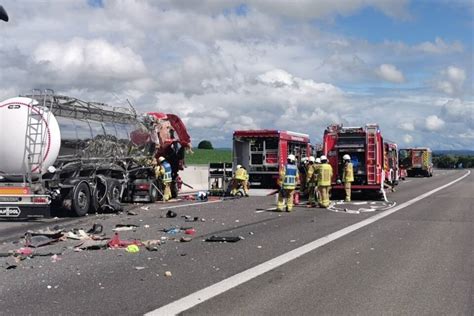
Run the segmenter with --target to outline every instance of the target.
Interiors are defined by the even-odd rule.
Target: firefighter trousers
[[[168,201],[171,197],[171,184],[170,182],[162,184],[164,185],[163,198],[163,202],[164,202]]]
[[[286,211],[291,212],[293,208],[293,202],[295,189],[281,189],[278,194],[277,211],[283,211],[285,207],[285,198],[286,200]]]
[[[345,201],[347,202],[351,201],[351,182],[346,182],[344,183],[345,195]]]
[[[308,204],[313,205],[314,205],[318,202],[318,198],[317,189],[316,191],[317,185],[314,183],[309,183],[307,184],[308,192]]]
[[[320,200],[319,204],[320,206],[325,208],[329,207],[330,203],[329,194],[329,192],[331,188],[330,186],[320,186],[318,187],[320,195]]]

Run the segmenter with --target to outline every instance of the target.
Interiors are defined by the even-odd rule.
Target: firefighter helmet
[[[314,163],[315,161],[315,157],[314,156],[310,156],[309,158],[309,162],[310,162]]]
[[[351,160],[351,159],[350,155],[346,154],[343,156],[343,160]]]
[[[236,169],[238,169],[242,168],[242,164],[241,166],[240,164],[236,166]]]
[[[158,160],[160,163],[166,160],[165,159],[163,156],[162,157],[161,155],[158,159]]]
[[[288,156],[288,160],[291,162],[295,162],[296,158],[295,155],[291,154],[289,155]]]
[[[324,155],[323,154],[320,158],[321,162],[324,162],[328,160],[326,156]]]
[[[321,159],[319,157],[315,159],[315,162],[319,164],[321,163]]]

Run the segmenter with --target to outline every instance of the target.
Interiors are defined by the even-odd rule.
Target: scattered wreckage
[[[117,211],[121,209],[121,202],[153,202],[161,198],[161,190],[160,183],[156,181],[152,163],[153,156],[164,156],[172,167],[172,196],[176,197],[181,182],[178,173],[184,166],[185,149],[191,148],[190,138],[182,121],[175,115],[156,112],[138,115],[133,107],[127,108],[113,107],[100,103],[83,101],[65,96],[55,95],[52,90],[36,91],[31,95],[12,98],[0,103],[0,122],[3,130],[0,136],[0,217],[18,218],[50,217],[50,206],[62,207],[77,216],[84,216],[88,211],[109,210]]]

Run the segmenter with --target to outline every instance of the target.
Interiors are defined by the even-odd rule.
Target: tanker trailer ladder
[[[43,156],[44,152],[44,146],[48,139],[48,129],[50,118],[52,102],[52,90],[44,90],[44,96],[42,91],[38,90],[34,90],[34,92],[39,91],[38,95],[42,97],[43,102],[36,105],[32,102],[28,105],[28,118],[26,130],[26,140],[25,153],[27,156],[28,161],[26,173],[27,179],[29,183],[36,181],[41,182],[44,158]],[[38,179],[33,179],[32,175],[35,173],[38,175]]]
[[[376,139],[376,135],[378,128],[376,125],[367,125],[366,129],[366,133],[367,141],[366,140],[367,147],[367,178],[368,184],[375,184],[377,175],[377,156]]]

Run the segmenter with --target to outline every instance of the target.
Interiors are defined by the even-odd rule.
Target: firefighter
[[[230,195],[235,196],[238,191],[240,187],[242,187],[244,192],[244,196],[248,197],[248,184],[249,176],[245,168],[240,165],[237,165],[236,168],[234,176],[232,180],[232,189]]]
[[[296,159],[294,154],[288,155],[287,164],[280,168],[280,176],[278,182],[280,189],[278,195],[277,211],[282,211],[285,206],[285,198],[286,200],[286,211],[291,212],[293,208],[293,201],[296,185],[299,181],[299,176],[298,169],[296,165]]]
[[[345,191],[345,201],[347,202],[351,201],[351,184],[354,180],[353,165],[351,162],[351,158],[350,155],[346,154],[343,157],[344,166],[343,173],[343,179]]]
[[[320,207],[326,208],[330,206],[329,192],[331,188],[331,184],[333,172],[331,165],[329,164],[326,156],[322,155],[320,158],[321,160],[321,164],[319,168],[318,177],[318,189],[320,193],[320,201],[319,203]]]
[[[310,156],[308,160],[307,173],[306,181],[306,185],[308,192],[308,200],[307,207],[315,207],[316,205],[316,198],[317,176],[317,171],[315,161],[316,163],[315,157],[311,156]]]
[[[172,171],[171,166],[166,160],[164,157],[160,156],[158,159],[159,164],[160,165],[155,168],[155,174],[157,179],[160,179],[162,183],[164,188],[163,193],[163,200],[164,202],[168,201],[171,197],[171,188],[170,188],[172,180]]]
[[[303,157],[298,165],[298,169],[300,177],[301,184],[300,187],[300,191],[303,196],[305,196],[308,194],[306,184],[306,176],[308,169],[308,159],[309,158]]]

